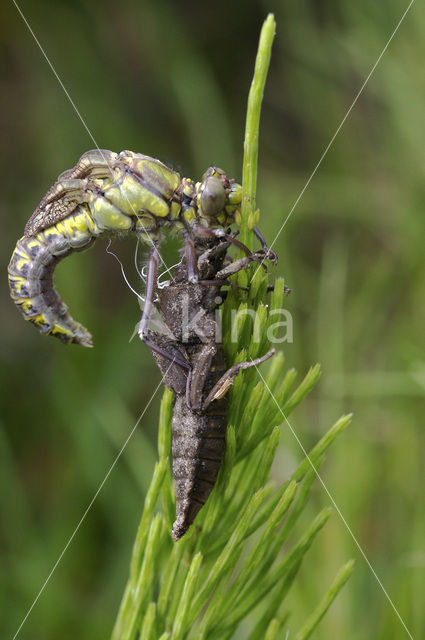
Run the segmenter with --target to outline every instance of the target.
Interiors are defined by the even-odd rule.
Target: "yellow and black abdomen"
[[[43,198],[26,225],[24,235],[17,243],[9,265],[9,281],[11,296],[25,318],[39,328],[43,334],[57,337],[64,342],[92,346],[90,333],[71,317],[66,306],[54,288],[53,279],[54,271],[60,260],[72,253],[87,248],[100,235],[120,234],[132,231],[144,240],[152,242],[157,237],[161,224],[176,221],[180,211],[180,197],[175,193],[180,183],[180,176],[158,161],[143,155],[126,151],[119,154],[105,150],[95,150],[84,153],[74,168],[62,174]]]
[[[147,243],[158,242],[162,228],[167,227],[176,231],[195,232],[198,226],[223,225],[233,221],[235,211],[241,199],[241,187],[228,178],[220,168],[212,167],[205,173],[202,183],[196,183],[174,171],[156,159],[126,150],[119,153],[97,149],[84,153],[73,168],[62,173],[45,195],[25,226],[24,237],[18,241],[9,266],[10,294],[26,319],[36,325],[44,334],[56,336],[64,342],[91,346],[91,336],[84,327],[72,319],[53,285],[53,273],[58,262],[70,253],[86,248],[99,236],[132,232]]]
[[[92,244],[99,232],[90,215],[86,206],[78,206],[73,215],[32,236],[24,236],[18,241],[12,256],[8,269],[11,296],[25,319],[39,328],[43,334],[55,336],[65,343],[74,343],[92,347],[91,336],[87,329],[73,319],[69,313],[67,307],[54,288],[53,274],[58,262],[74,251],[85,249]]]

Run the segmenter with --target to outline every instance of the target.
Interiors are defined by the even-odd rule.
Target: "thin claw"
[[[205,411],[211,402],[224,396],[232,385],[235,378],[239,373],[241,371],[259,365],[271,357],[275,354],[275,349],[271,348],[264,356],[252,360],[248,362],[243,362],[235,365],[228,370],[218,381],[208,395],[203,404],[202,408]]]
[[[271,260],[274,264],[277,264],[278,260],[277,254],[267,246],[267,244],[263,236],[257,227],[255,226],[253,229],[254,233],[258,239],[259,239],[265,254],[264,260],[265,259]]]
[[[188,276],[188,282],[193,283],[197,283],[198,281],[197,261],[195,248],[194,243],[192,238],[187,234],[185,238],[184,248],[187,266]]]
[[[150,251],[148,259],[147,282],[146,287],[145,302],[141,320],[139,326],[139,337],[143,340],[149,325],[151,315],[154,304],[154,300],[156,291],[158,273],[159,255],[157,245],[153,244]]]

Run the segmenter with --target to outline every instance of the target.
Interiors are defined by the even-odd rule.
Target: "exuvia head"
[[[201,218],[205,219],[211,224],[219,224],[224,226],[233,222],[234,217],[234,213],[241,203],[242,199],[242,187],[232,179],[229,179],[223,170],[213,166],[208,168],[202,177],[202,181],[197,186],[197,198],[198,212]]]

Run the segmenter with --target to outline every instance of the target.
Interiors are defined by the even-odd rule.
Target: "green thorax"
[[[84,153],[74,168],[62,173],[43,199],[26,226],[25,234],[31,236],[57,223],[71,215],[76,215],[81,206],[87,212],[95,225],[96,235],[103,232],[135,231],[142,236],[156,236],[162,227],[170,226],[177,231],[183,228],[189,231],[196,225],[207,227],[227,226],[234,221],[234,215],[241,202],[241,186],[227,177],[223,170],[211,166],[204,174],[201,181],[196,183],[189,178],[184,178],[158,160],[145,155],[127,151],[116,153],[105,150],[94,150]]]

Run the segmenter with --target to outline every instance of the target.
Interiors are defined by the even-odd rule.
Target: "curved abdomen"
[[[71,317],[66,306],[54,288],[53,274],[58,262],[74,251],[83,250],[92,244],[100,231],[92,219],[85,205],[81,205],[67,218],[32,236],[23,236],[17,243],[8,267],[9,281],[11,296],[25,319],[39,328],[43,334],[55,336],[65,343],[74,343],[89,347],[92,346],[91,336],[87,329]]]
[[[118,234],[133,231],[141,238],[150,241],[157,235],[160,224],[164,221],[176,222],[180,211],[180,198],[175,194],[180,181],[180,176],[155,159],[128,151],[118,154],[105,150],[95,150],[84,153],[74,168],[63,173],[43,198],[26,225],[24,237],[18,241],[9,265],[9,281],[11,296],[25,318],[36,326],[45,334],[57,337],[64,342],[91,346],[91,335],[84,327],[73,319],[54,287],[53,280],[54,270],[59,261],[74,251],[85,249],[101,234]]]

